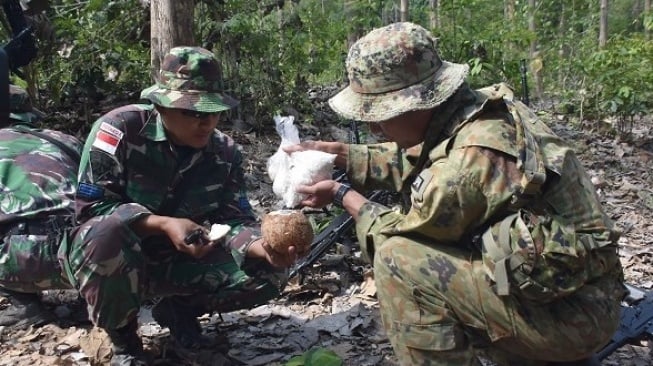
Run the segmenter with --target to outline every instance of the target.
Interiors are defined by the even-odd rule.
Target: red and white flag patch
[[[102,122],[99,129],[96,134],[95,139],[93,143],[93,147],[106,152],[112,155],[114,155],[117,149],[117,147],[123,137],[124,133],[118,129],[105,122]]]

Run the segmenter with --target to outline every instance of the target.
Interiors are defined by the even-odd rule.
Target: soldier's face
[[[219,113],[205,113],[179,109],[175,109],[161,108],[159,111],[162,117],[163,123],[166,129],[168,137],[176,145],[193,147],[194,148],[202,148],[206,146],[211,138],[219,121]]]
[[[402,114],[385,121],[370,124],[371,131],[374,133],[380,133],[387,139],[397,143],[402,148],[408,148],[416,145],[424,141],[425,135],[433,110],[422,110],[418,111],[413,111]]]

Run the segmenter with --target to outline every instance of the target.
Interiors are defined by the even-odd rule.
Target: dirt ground
[[[140,332],[157,365],[283,365],[292,357],[316,347],[331,350],[343,360],[343,365],[372,366],[391,366],[398,365],[380,322],[373,276],[369,266],[361,260],[355,243],[344,240],[301,278],[294,278],[279,299],[258,308],[223,314],[207,314],[200,320],[207,335],[220,335],[228,340],[229,345],[212,351],[192,352],[181,349],[169,341],[167,329],[162,329],[152,320],[148,305],[143,307]],[[653,223],[653,178],[650,167],[653,162],[653,135],[650,118],[634,125],[631,138],[623,139],[606,132],[605,127],[610,128],[610,121],[601,122],[602,130],[581,129],[566,116],[548,113],[543,116],[558,133],[573,142],[599,193],[607,212],[623,232],[620,254],[628,282],[646,289],[653,289],[653,237],[651,230]],[[109,343],[102,331],[93,328],[84,318],[84,307],[72,291],[48,291],[43,299],[58,317],[57,322],[40,328],[21,330],[0,327],[0,365],[105,365],[110,355]],[[245,122],[223,126],[244,147],[251,203],[260,215],[277,207],[277,201],[271,190],[272,183],[266,173],[266,160],[276,151],[279,141],[270,118],[263,132],[251,131]],[[337,126],[334,118],[316,108],[315,122],[309,124],[296,118],[302,139],[347,140],[348,130]],[[651,342],[639,346],[624,346],[604,361],[603,365],[637,366],[652,365]]]

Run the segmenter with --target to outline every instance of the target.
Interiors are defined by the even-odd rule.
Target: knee
[[[140,239],[122,220],[112,215],[107,215],[94,218],[84,223],[73,237],[73,246],[78,253],[82,251],[84,257],[89,261],[95,263],[102,262],[124,256],[128,253],[140,252]]]

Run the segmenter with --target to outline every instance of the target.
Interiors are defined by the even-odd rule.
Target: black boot
[[[0,311],[0,326],[10,326],[18,328],[26,328],[30,326],[41,326],[54,320],[54,318],[50,312],[42,306],[39,296],[34,293],[23,293],[10,290],[0,287],[0,296],[7,299],[10,305]]]
[[[160,300],[152,309],[152,317],[163,327],[168,327],[172,338],[181,346],[185,348],[196,349],[213,347],[217,342],[202,334],[202,329],[197,317],[203,314],[202,307],[193,305],[189,298],[178,296],[172,296]]]
[[[144,352],[141,340],[137,333],[138,325],[137,321],[135,318],[126,326],[122,328],[110,330],[106,330],[112,343],[112,349],[113,353],[110,364],[112,366],[146,366],[148,363],[145,352]]]

